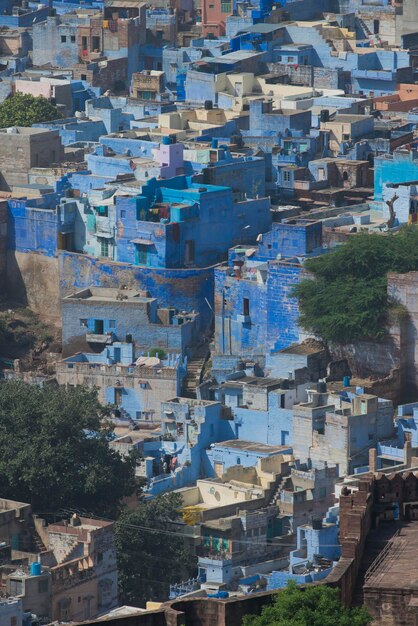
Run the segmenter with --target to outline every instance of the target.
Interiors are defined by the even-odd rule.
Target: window
[[[67,38],[65,35],[61,35],[61,43],[65,43],[66,42]]]
[[[23,584],[22,580],[16,579],[11,579],[9,580],[10,588],[10,594],[11,596],[22,595],[23,591]]]
[[[97,212],[99,216],[104,217],[108,217],[108,207],[106,206],[98,206],[97,208]]]
[[[85,74],[81,74],[81,79],[82,81],[86,81],[87,79],[87,75]]]
[[[221,2],[221,12],[224,13],[231,13],[231,2]]]
[[[120,215],[122,219],[126,217],[126,210],[121,210]]]
[[[283,174],[283,178],[284,182],[290,182],[291,178],[290,171],[284,171]]]
[[[374,439],[374,435],[373,433],[369,433],[368,436],[369,441],[372,441]]]
[[[319,498],[323,498],[326,497],[326,487],[320,487],[319,490]]]
[[[101,563],[103,560],[103,554],[102,552],[98,552],[97,559],[98,563]]]
[[[103,238],[102,238],[100,243],[101,247],[101,256],[104,257],[108,257],[109,255],[109,243],[107,239]]]
[[[240,457],[237,457],[236,462],[237,465],[241,465],[241,461]]]
[[[116,320],[109,320],[109,328],[113,328],[112,329],[116,328]]]
[[[373,30],[374,34],[379,34],[380,26],[379,20],[377,19],[376,18],[373,22]]]
[[[88,320],[86,319],[80,319],[80,326],[83,327],[88,327]]]
[[[10,626],[17,626],[17,618],[16,616],[12,616],[11,619]]]
[[[295,57],[291,56],[288,56],[288,63],[294,63],[295,61]]]
[[[142,382],[141,384],[140,382],[140,388],[143,389],[147,389],[148,385],[146,382]]]
[[[38,593],[44,593],[48,592],[48,579],[43,579],[45,580],[39,580],[38,583]]]
[[[85,50],[87,49],[88,41],[87,43],[87,38],[88,37],[84,36],[82,38],[82,49]]]
[[[115,388],[114,391],[114,404],[118,405],[122,404],[122,388]]]
[[[75,43],[76,42],[76,38],[75,35],[71,35],[70,39],[71,41],[71,43]]]
[[[72,369],[74,368],[74,364],[68,364],[67,367],[67,369]]]
[[[214,9],[214,4],[209,4],[209,9]]]
[[[349,141],[350,139],[350,134],[348,133],[343,133],[343,137],[342,135],[343,141]]]
[[[95,51],[99,52],[100,46],[100,37],[96,36],[93,36],[92,39],[92,50]]]
[[[249,316],[250,314],[250,303],[248,298],[243,298],[243,315],[245,316]]]

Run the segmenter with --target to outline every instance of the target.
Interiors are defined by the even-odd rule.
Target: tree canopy
[[[327,254],[307,260],[305,267],[313,277],[304,279],[294,288],[294,294],[299,300],[299,323],[305,329],[319,336],[326,341],[344,343],[366,338],[378,339],[385,335],[389,313],[394,304],[387,295],[387,273],[391,271],[402,273],[418,269],[418,229],[414,227],[405,227],[395,234],[382,235],[361,233],[352,237],[344,244]]]
[[[144,606],[147,600],[163,600],[168,598],[169,587],[170,583],[179,582],[194,574],[195,560],[184,542],[184,538],[175,533],[172,522],[180,518],[181,497],[177,494],[169,493],[141,503],[137,509],[132,511],[124,510],[116,523],[116,542],[118,558],[120,597],[122,602],[138,606]]]
[[[0,105],[0,128],[15,126],[29,127],[36,123],[46,122],[63,117],[57,107],[48,100],[42,96],[35,97],[31,95],[17,92]]]
[[[339,590],[322,585],[314,586],[307,586],[305,590],[298,587],[294,581],[290,581],[286,588],[277,593],[272,604],[264,607],[260,616],[248,615],[244,617],[243,626],[366,626],[371,622],[371,618],[364,608],[345,608],[341,603],[339,597]]]
[[[46,386],[40,387],[19,381],[0,382],[0,496],[30,503],[36,513],[58,513],[62,510],[81,510],[91,514],[113,517],[117,514],[121,499],[132,494],[135,488],[134,467],[136,461],[132,458],[122,459],[119,454],[109,448],[110,431],[102,426],[103,409],[99,403],[95,391],[82,387]]]

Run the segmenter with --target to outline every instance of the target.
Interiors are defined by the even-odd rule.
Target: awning
[[[132,240],[131,239],[131,243],[145,245],[151,246],[155,244],[151,241],[152,240],[141,238],[137,238]]]
[[[95,233],[97,237],[107,239],[111,239],[113,238],[113,234],[107,233],[97,232]]]

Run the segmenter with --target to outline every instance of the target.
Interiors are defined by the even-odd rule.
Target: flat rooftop
[[[52,132],[49,129],[43,128],[23,127],[15,126],[0,129],[1,133],[13,135],[24,135],[28,136],[35,135],[39,135]]]
[[[270,445],[242,440],[234,439],[236,440],[222,441],[213,445],[217,448],[230,448],[242,451],[253,452],[268,455],[278,454],[282,453],[284,454],[289,452],[290,447],[285,445]]]
[[[383,524],[377,529],[369,534],[368,539],[377,542],[381,541],[384,546],[376,560],[366,573],[364,590],[376,588],[387,589],[397,589],[405,593],[409,590],[418,591],[418,519],[410,522]]]
[[[140,291],[132,289],[123,289],[99,287],[92,287],[71,294],[65,297],[64,300],[84,300],[90,302],[116,302],[143,303],[147,303],[155,301],[155,298],[149,297]]]

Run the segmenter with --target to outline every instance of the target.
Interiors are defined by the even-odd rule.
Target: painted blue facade
[[[37,252],[50,257],[56,255],[59,245],[59,234],[73,230],[76,216],[74,204],[58,205],[59,195],[54,192],[37,199],[8,199],[8,217],[9,221],[8,232],[8,249],[20,252]]]
[[[173,308],[167,314],[159,309],[155,298],[146,297],[134,290],[125,290],[121,298],[117,289],[91,287],[65,297],[62,302],[63,350],[68,354],[83,350],[89,345],[94,346],[108,343],[112,341],[133,341],[139,349],[161,348],[166,351],[174,351],[183,355],[195,344],[198,326],[196,314],[180,314]]]
[[[254,241],[259,233],[267,231],[271,223],[268,198],[244,200],[234,203],[231,188],[199,184],[186,177],[178,177],[165,181],[152,180],[142,188],[142,195],[135,198],[116,198],[116,220],[120,226],[116,241],[118,261],[149,267],[165,267],[169,268],[190,266],[201,267],[213,265],[226,257],[228,248],[235,244]]]
[[[156,298],[160,307],[174,307],[180,311],[195,311],[199,313],[199,330],[203,331],[208,328],[213,314],[207,302],[213,302],[213,268],[195,268],[174,270],[136,267],[128,264],[116,263],[106,260],[65,252],[61,252],[59,256],[59,269],[60,289],[63,296],[78,290],[104,285],[117,288],[121,285],[126,284],[126,277],[129,276],[130,286],[146,291]]]
[[[418,151],[414,150],[405,151],[399,150],[394,151],[392,155],[384,155],[375,158],[374,165],[374,199],[377,201],[383,201],[383,186],[388,183],[394,184],[418,180]]]
[[[209,465],[207,470],[208,476],[213,477],[221,470],[223,474],[231,467],[238,465],[245,467],[253,467],[257,465],[260,459],[283,454],[291,454],[292,450],[291,446],[273,446],[261,445],[241,439],[236,443],[233,441],[226,441],[212,445],[206,453]]]
[[[312,115],[310,110],[280,111],[273,110],[273,104],[271,100],[259,99],[261,100],[253,100],[250,104],[250,118],[249,133],[254,135],[257,134],[263,136],[281,134],[285,136],[290,135],[294,131],[300,131],[305,134],[309,134],[312,122]]]
[[[329,511],[325,520],[314,525],[306,524],[297,528],[297,549],[290,552],[289,570],[275,571],[266,576],[268,591],[284,588],[291,579],[299,585],[322,580],[330,574],[335,563],[341,556],[341,547],[339,543],[339,529],[338,518],[333,511]]]
[[[84,120],[77,118],[68,118],[50,122],[37,123],[32,126],[42,128],[46,128],[50,130],[58,130],[63,145],[66,146],[78,142],[97,142],[101,136],[107,132],[104,123],[100,120],[96,121]]]
[[[155,446],[146,447],[145,451],[156,459],[156,463],[161,472],[150,478],[147,494],[154,496],[169,490],[178,489],[195,483],[197,479],[211,475],[211,466],[208,456],[208,450],[214,442],[228,438],[232,434],[228,421],[222,419],[223,409],[221,403],[178,398],[170,402],[162,402],[163,430],[162,441]]]
[[[303,259],[324,252],[322,245],[322,223],[304,220],[289,220],[283,223],[273,224],[272,230],[261,237],[257,249],[248,258],[245,249],[238,249],[230,256],[229,265],[215,269],[215,350],[217,354],[249,356],[261,356],[270,351],[277,351],[299,341],[300,331],[298,324],[298,304],[292,293],[294,285],[304,276]],[[281,260],[274,260],[281,254]]]

